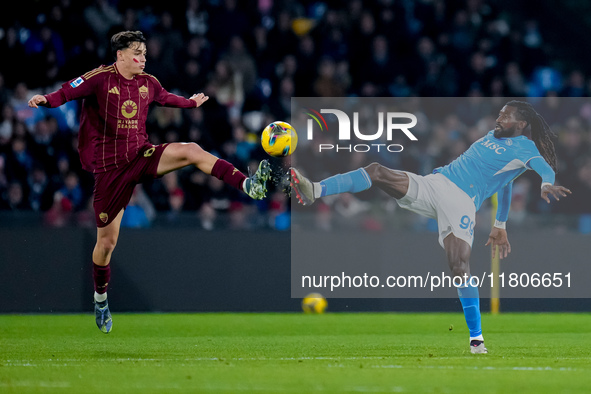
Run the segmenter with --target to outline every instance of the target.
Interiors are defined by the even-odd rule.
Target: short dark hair
[[[114,58],[116,59],[117,55],[117,51],[125,49],[130,47],[133,42],[145,43],[146,39],[141,31],[123,31],[113,35],[111,39],[111,51]]]

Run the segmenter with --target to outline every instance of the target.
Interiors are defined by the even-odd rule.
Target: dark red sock
[[[107,290],[110,279],[110,275],[111,271],[110,269],[110,265],[104,266],[100,266],[94,263],[93,264],[93,271],[94,287],[95,291],[99,294],[104,294]]]
[[[215,163],[211,171],[211,175],[221,180],[239,190],[243,190],[242,186],[246,176],[232,165],[232,164],[222,159],[218,159]]]

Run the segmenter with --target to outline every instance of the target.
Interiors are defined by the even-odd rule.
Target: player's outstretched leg
[[[204,150],[198,145],[194,143],[173,143],[166,145],[159,160],[156,172],[159,176],[192,164],[205,173],[213,176],[221,180],[227,184],[239,190],[243,190],[247,194],[254,199],[263,199],[266,195],[267,190],[266,185],[266,181],[271,177],[271,171],[270,166],[267,160],[261,161],[255,174],[248,177],[227,161],[216,157],[210,153]]]
[[[266,185],[266,181],[270,179],[271,175],[271,169],[268,160],[262,160],[259,164],[257,171],[244,180],[243,188],[244,192],[252,198],[260,200],[264,198],[266,195],[267,190]]]
[[[352,193],[356,193],[370,188],[372,184],[371,179],[366,170],[362,168],[342,174],[338,174],[318,182],[312,182],[301,174],[301,172],[295,168],[291,168],[290,172],[292,180],[291,185],[296,192],[296,196],[299,202],[304,205],[310,205],[318,198],[331,195],[339,194],[347,192]]]

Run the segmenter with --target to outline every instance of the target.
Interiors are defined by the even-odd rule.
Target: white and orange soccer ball
[[[298,139],[296,131],[289,123],[277,121],[268,125],[263,131],[261,137],[261,144],[263,148],[270,156],[277,157],[283,157],[291,155],[296,150]]]

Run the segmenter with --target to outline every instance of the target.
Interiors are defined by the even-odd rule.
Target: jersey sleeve
[[[155,92],[154,101],[158,104],[162,106],[181,108],[196,108],[196,103],[194,100],[188,99],[178,95],[169,92],[164,89],[158,80],[154,77],[150,75],[150,80],[153,86]]]
[[[506,222],[508,218],[509,211],[511,203],[512,191],[513,182],[510,182],[502,188],[498,193],[498,204],[496,216],[496,220],[500,222]]]
[[[54,92],[45,95],[47,102],[46,107],[53,108],[60,106],[69,101],[89,96],[94,94],[97,83],[100,78],[98,75],[87,77],[87,75],[92,73],[88,73],[84,75],[63,84],[61,88]]]
[[[541,154],[535,144],[532,140],[527,139],[525,142],[521,142],[516,146],[517,152],[516,154],[518,159],[526,164],[526,168],[531,169],[528,164],[532,159],[537,158],[543,158]]]
[[[553,185],[555,181],[555,172],[547,162],[540,156],[533,158],[527,162],[526,166],[536,172],[540,175],[542,179],[542,183],[549,183]]]

